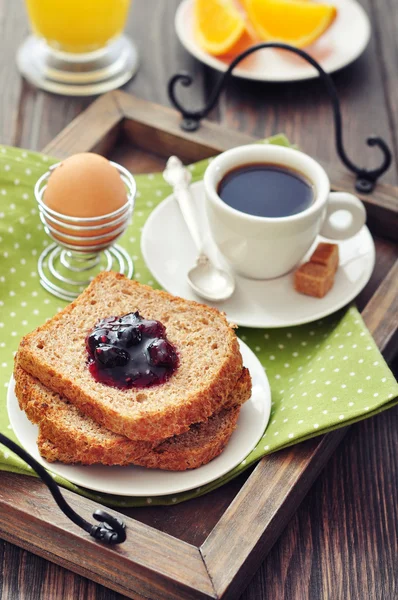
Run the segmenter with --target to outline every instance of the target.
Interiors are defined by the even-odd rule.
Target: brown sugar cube
[[[339,250],[337,244],[326,243],[320,242],[310,258],[310,262],[326,266],[331,272],[336,273],[339,263]]]
[[[310,262],[301,265],[294,275],[294,286],[297,291],[304,294],[320,298],[323,298],[332,287],[334,282],[334,273],[327,266]]]

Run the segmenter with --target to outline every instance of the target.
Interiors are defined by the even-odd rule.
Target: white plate
[[[361,6],[354,0],[333,0],[332,4],[338,8],[338,14],[333,24],[314,44],[304,49],[319,62],[326,72],[331,73],[345,67],[359,57],[365,49],[370,39],[371,28],[369,18]],[[318,71],[299,57],[289,52],[270,49],[264,49],[248,57],[234,69],[233,75],[242,78],[262,81],[285,82],[309,79],[319,77]],[[221,58],[212,56],[206,52],[196,43],[193,28],[193,10],[194,0],[185,0],[179,5],[175,19],[175,29],[180,41],[188,52],[202,62],[219,71],[225,71],[232,60],[231,56]]]
[[[205,302],[225,312],[230,321],[242,326],[266,328],[287,327],[311,322],[337,311],[356,297],[369,280],[374,267],[375,257],[375,249],[373,240],[367,228],[363,227],[359,233],[348,240],[339,242],[340,264],[332,290],[322,300],[300,294],[294,290],[292,273],[276,279],[259,281],[236,276],[236,289],[232,297],[225,301],[216,303]],[[151,272],[164,289],[175,295],[203,302],[191,289],[185,275],[193,265],[197,254],[192,240],[181,215],[178,205],[173,196],[169,196],[150,215],[143,229],[141,241],[141,247],[144,259]],[[196,182],[191,187],[200,228],[204,235],[206,251],[216,264],[224,268],[228,268],[210,236],[204,202],[203,182]],[[319,236],[314,245],[325,239]],[[312,252],[311,248],[303,263]]]
[[[7,405],[11,425],[21,445],[37,460],[50,471],[80,486],[100,492],[123,496],[154,496],[174,494],[202,486],[213,481],[232,470],[236,466],[253,450],[261,437],[268,423],[271,405],[271,392],[263,367],[257,358],[244,342],[239,341],[244,364],[250,370],[253,386],[251,398],[242,406],[237,428],[233,433],[230,440],[222,454],[209,463],[197,469],[181,472],[172,472],[147,469],[135,466],[123,467],[65,465],[58,463],[49,463],[40,456],[36,442],[39,428],[30,422],[20,409],[14,391],[14,381],[12,377],[8,388]]]

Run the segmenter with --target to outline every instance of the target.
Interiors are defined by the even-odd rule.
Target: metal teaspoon
[[[198,257],[196,261],[196,265],[189,270],[187,274],[188,281],[193,290],[200,296],[208,300],[216,302],[224,300],[228,298],[233,294],[235,287],[235,280],[231,274],[215,266],[210,260],[203,250],[203,245],[194,210],[193,201],[189,187],[191,179],[191,174],[176,156],[173,156],[168,159],[163,175],[164,179],[173,189],[174,195],[178,202],[182,214],[189,231],[198,251]]]

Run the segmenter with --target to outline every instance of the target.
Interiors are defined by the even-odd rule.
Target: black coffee
[[[262,163],[240,166],[227,173],[220,182],[218,188],[218,194],[226,204],[237,210],[251,215],[274,218],[290,216],[302,212],[310,206],[314,199],[314,188],[312,184],[305,176],[298,172],[281,165]]]

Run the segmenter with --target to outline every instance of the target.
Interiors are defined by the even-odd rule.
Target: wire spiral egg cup
[[[75,299],[99,271],[115,270],[131,278],[134,270],[131,258],[123,248],[115,244],[116,239],[124,233],[131,219],[133,213],[136,190],[135,180],[125,168],[116,163],[110,162],[118,170],[127,192],[127,201],[123,206],[110,213],[96,217],[81,218],[64,215],[49,208],[42,200],[52,171],[58,167],[60,163],[53,165],[37,182],[34,189],[35,197],[38,204],[40,216],[45,232],[55,241],[41,253],[38,261],[38,271],[41,285],[48,291],[57,297],[69,301]]]

